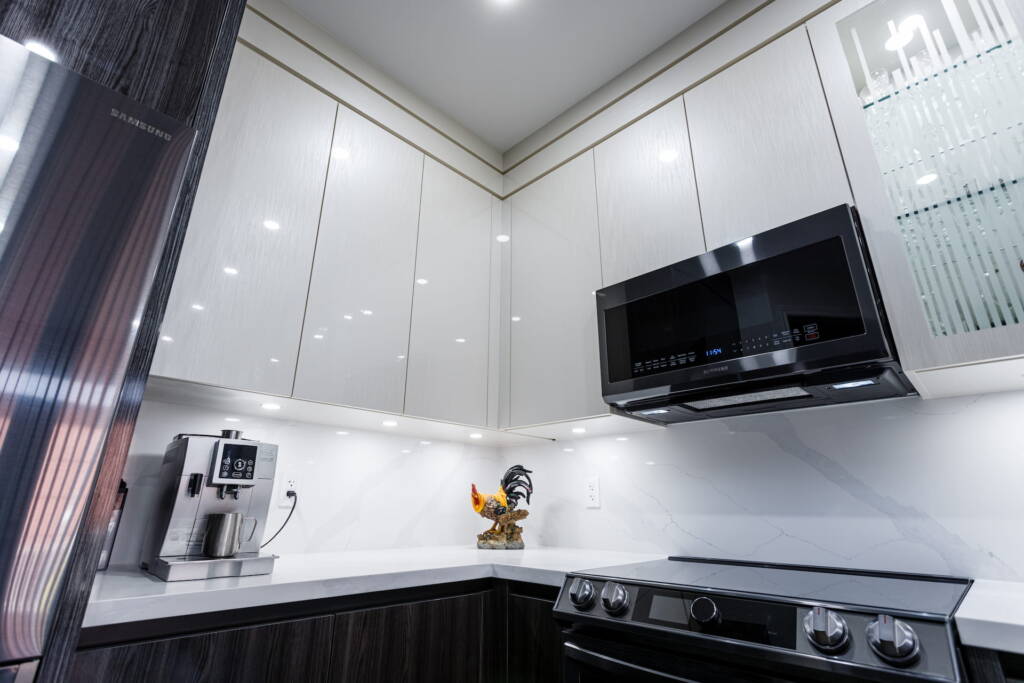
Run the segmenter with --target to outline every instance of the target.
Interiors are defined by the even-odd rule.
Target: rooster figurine
[[[471,501],[474,511],[486,519],[493,520],[492,528],[478,535],[477,548],[494,549],[522,549],[524,545],[522,538],[522,528],[515,523],[529,515],[528,511],[516,509],[521,499],[529,504],[533,488],[530,476],[532,472],[521,465],[514,465],[506,471],[495,494],[484,494],[479,492],[473,483],[471,487]]]

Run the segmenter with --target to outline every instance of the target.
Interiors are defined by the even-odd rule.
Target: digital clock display
[[[705,357],[710,357],[717,356],[723,353],[722,347],[714,347],[716,348],[705,349]]]

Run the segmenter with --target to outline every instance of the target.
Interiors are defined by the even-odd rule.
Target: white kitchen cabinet
[[[427,159],[424,165],[409,351],[405,406],[405,414],[471,425],[486,425],[488,421],[488,383],[491,337],[491,259],[496,230],[492,225],[493,196],[432,159]]]
[[[595,148],[595,162],[603,280],[609,285],[705,252],[705,246],[683,104],[681,96],[643,118]]]
[[[514,427],[607,414],[601,393],[594,291],[602,286],[593,154],[590,150],[510,197],[511,229],[509,422]]]
[[[844,203],[852,203],[849,186],[806,31],[798,27],[684,94],[706,242],[709,250]]]
[[[314,260],[293,395],[299,398],[399,413],[403,411],[422,175],[424,154],[345,107],[339,106]]]
[[[236,46],[161,331],[161,337],[151,371],[155,375],[287,396],[291,391],[336,107],[331,99],[242,46]]]
[[[844,0],[814,18],[807,24],[830,108],[903,367],[922,396],[933,397],[1024,389],[1024,211],[1024,183],[1024,51],[1020,31],[1024,24],[1024,2],[946,3],[935,0]],[[895,29],[899,51],[885,48]]]

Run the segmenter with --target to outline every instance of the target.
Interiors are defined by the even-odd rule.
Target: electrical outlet
[[[595,476],[587,478],[585,485],[586,507],[593,509],[600,508],[600,494],[599,477]]]
[[[294,476],[289,476],[283,480],[282,485],[279,490],[278,503],[277,502],[279,508],[291,508],[293,504],[293,499],[287,496],[288,491],[298,491],[298,479]]]

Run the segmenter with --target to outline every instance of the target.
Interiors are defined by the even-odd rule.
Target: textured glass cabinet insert
[[[844,53],[860,100],[872,144],[930,330],[937,337],[1024,323],[1024,44],[1007,3],[1022,0],[878,0],[837,23]]]

